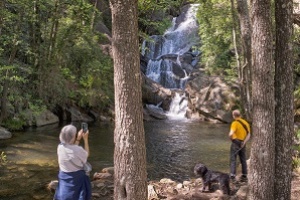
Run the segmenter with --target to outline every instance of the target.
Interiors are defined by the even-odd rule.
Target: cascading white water
[[[196,54],[192,47],[197,46],[199,43],[198,31],[199,27],[196,18],[196,12],[199,4],[191,4],[178,18],[174,18],[171,27],[162,35],[151,35],[149,40],[143,42],[142,50],[142,54],[148,61],[146,72],[147,77],[167,88],[176,89],[184,89],[186,81],[189,79],[189,74],[191,71],[192,66],[191,62],[189,64],[183,59],[191,57]],[[167,113],[170,117],[175,115],[184,117],[187,105],[187,101],[184,95],[176,94],[171,104],[170,111]]]
[[[175,93],[175,95],[171,102],[169,111],[166,113],[170,120],[171,119],[180,119],[185,118],[186,110],[188,101],[187,103],[187,101],[184,94]]]

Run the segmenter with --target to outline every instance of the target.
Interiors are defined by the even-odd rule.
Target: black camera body
[[[81,124],[81,127],[84,133],[86,133],[88,130],[88,124],[84,122]]]

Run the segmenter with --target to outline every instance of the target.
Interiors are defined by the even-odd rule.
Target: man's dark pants
[[[243,141],[238,140],[234,139],[236,140],[232,140],[232,142],[230,152],[230,175],[235,177],[236,173],[236,160],[237,156],[239,156],[242,167],[242,175],[247,176],[247,171],[246,154],[246,146],[245,146],[241,149],[240,150],[242,142]]]

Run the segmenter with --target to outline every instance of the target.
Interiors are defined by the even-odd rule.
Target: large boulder
[[[12,137],[12,133],[5,129],[6,128],[0,127],[0,139],[8,139]]]
[[[169,110],[170,104],[172,100],[173,93],[172,90],[165,88],[158,83],[155,82],[148,78],[143,74],[142,75],[142,93],[143,103],[147,104],[160,105],[161,108],[166,111],[167,110]]]
[[[205,121],[212,121],[226,123],[232,122],[231,111],[238,106],[239,102],[238,88],[237,84],[230,84],[218,76],[209,76],[204,73],[199,73],[187,83],[185,90],[187,94],[189,102],[188,107],[187,116],[190,118],[199,118]]]
[[[51,124],[54,124],[59,122],[59,120],[58,116],[54,115],[51,111],[47,110],[46,110],[42,112],[35,117],[36,121],[36,126],[43,126]]]
[[[73,106],[70,107],[66,108],[65,107],[66,118],[67,116],[67,121],[69,121],[73,122],[78,121],[91,122],[95,120],[87,114],[83,112],[82,112],[77,108]]]
[[[59,121],[59,120],[58,116],[57,116],[50,111],[48,110],[44,110],[40,112],[36,112],[32,110],[28,109],[26,111],[25,109],[23,116],[25,120],[26,126],[43,126],[52,124],[60,122]]]
[[[162,119],[160,120],[167,119],[167,117],[162,108],[159,107],[151,104],[147,104],[149,105],[146,105],[144,113],[146,112],[147,114],[156,119]]]

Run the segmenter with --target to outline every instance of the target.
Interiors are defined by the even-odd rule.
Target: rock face
[[[45,111],[41,113],[39,114],[41,115],[36,116],[36,126],[42,126],[50,124],[58,123],[59,122],[59,118],[50,111],[48,110]]]
[[[198,119],[202,121],[206,121],[226,123],[230,123],[232,120],[231,111],[239,106],[239,88],[237,84],[231,83],[229,84],[220,77],[212,77],[207,75],[199,69],[197,70],[193,70],[193,74],[186,84],[184,91],[168,89],[146,77],[143,74],[143,103],[146,104],[144,112],[156,119],[167,119],[163,116],[165,111],[166,112],[170,110],[170,106],[174,97],[176,92],[180,93],[185,95],[180,102],[187,99],[188,104],[185,116],[191,119]],[[152,106],[147,106],[148,103]]]
[[[202,73],[197,73],[187,84],[185,90],[187,94],[189,102],[188,106],[187,117],[190,118],[199,118],[205,121],[217,121],[221,122],[228,123],[232,121],[231,112],[232,109],[239,105],[238,90],[238,85],[226,83],[221,77],[211,77]]]
[[[59,118],[50,111],[49,110],[45,110],[41,112],[37,113],[29,109],[24,112],[25,113],[24,116],[26,123],[27,126],[43,126],[52,124],[57,123],[59,122]]]
[[[164,110],[169,110],[169,109],[173,94],[175,93],[173,91],[169,89],[164,87],[158,83],[148,78],[143,74],[142,75],[142,89],[143,103],[147,104],[151,104],[156,105],[160,104],[160,107]]]

